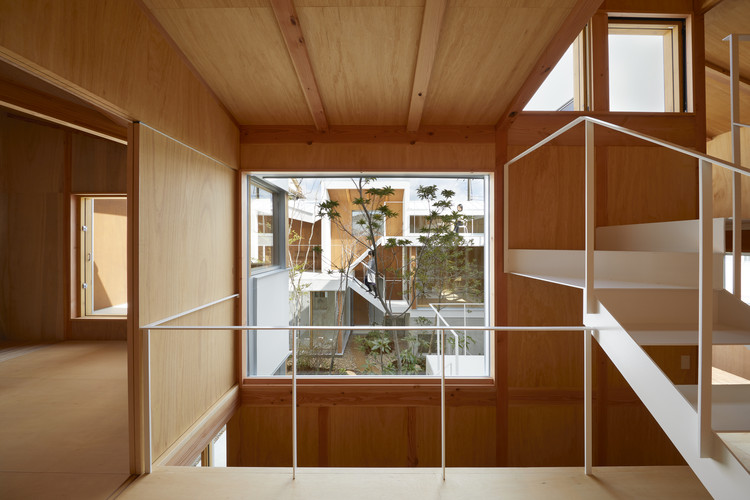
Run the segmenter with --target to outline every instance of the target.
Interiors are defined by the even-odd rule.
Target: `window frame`
[[[243,170],[242,174],[264,186],[281,191],[284,189],[257,177],[261,176],[270,178],[311,177],[327,178],[358,177],[368,174],[379,177],[408,177],[481,178],[485,181],[484,194],[486,238],[484,243],[485,267],[485,294],[488,311],[488,325],[495,325],[496,312],[495,279],[491,270],[496,266],[495,249],[491,244],[495,239],[497,219],[494,215],[496,190],[496,172],[461,171],[443,172],[394,172],[372,173],[347,169],[341,171],[321,173],[298,171],[269,171],[260,169],[252,172]],[[297,378],[298,385],[310,387],[329,388],[333,385],[368,388],[379,387],[397,388],[401,387],[406,391],[403,397],[410,398],[413,394],[413,388],[421,387],[429,390],[440,385],[440,376],[413,376],[405,375],[397,376],[363,375],[355,377],[339,375],[306,375]],[[455,387],[476,388],[481,391],[495,387],[497,350],[496,349],[496,331],[489,330],[486,343],[489,355],[487,375],[471,377],[467,376],[450,376],[450,384]],[[246,389],[265,387],[271,390],[289,383],[290,375],[248,376],[249,353],[246,344],[248,336],[243,334],[241,364],[241,388]],[[246,312],[242,314],[247,318],[246,324],[252,324],[251,318],[252,291],[246,285],[243,290],[248,296],[245,302]],[[246,276],[250,277],[249,257],[250,231],[243,239],[245,246],[240,253],[248,264]],[[248,216],[250,212],[249,206],[242,210],[240,222],[244,228],[249,228]],[[250,185],[249,181],[242,189],[248,193],[242,197],[246,200],[250,200],[249,190]],[[334,400],[338,400],[338,396],[335,392],[329,396]],[[284,222],[287,221],[289,214],[285,212]],[[262,268],[263,272],[271,267]],[[424,397],[416,394],[417,399]],[[272,269],[279,271],[278,267]],[[258,268],[253,269],[256,273]]]
[[[612,15],[607,18],[607,37],[612,34],[627,35],[662,35],[664,39],[664,111],[654,113],[685,113],[688,109],[688,98],[686,72],[686,33],[685,18],[647,18],[634,16],[622,17]],[[611,108],[611,83],[608,77],[610,102],[607,106]],[[627,113],[640,112],[638,111],[621,111]],[[608,56],[608,67],[612,66]]]

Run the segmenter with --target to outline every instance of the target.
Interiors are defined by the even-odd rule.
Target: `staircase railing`
[[[595,144],[594,127],[599,126],[676,152],[696,159],[699,163],[699,334],[698,342],[699,354],[698,406],[700,455],[705,458],[711,455],[712,430],[711,423],[711,398],[713,298],[712,228],[713,208],[712,164],[731,171],[737,179],[732,195],[735,243],[733,247],[733,260],[735,264],[734,291],[739,290],[740,247],[737,242],[741,234],[741,192],[739,188],[741,176],[750,176],[750,169],[740,166],[737,154],[732,162],[713,157],[630,129],[587,116],[577,118],[509,161],[504,165],[504,268],[509,269],[509,167],[580,124],[585,125],[585,220],[584,317],[597,313],[597,303],[594,292],[595,210]],[[592,433],[591,374],[591,332],[585,332],[585,398],[584,413],[586,444],[585,468],[588,474],[591,470],[591,458],[592,454],[590,437]],[[740,35],[743,40],[750,39],[749,35]]]

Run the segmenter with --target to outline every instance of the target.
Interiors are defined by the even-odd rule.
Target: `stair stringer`
[[[584,322],[586,326],[598,328],[593,336],[664,431],[699,479],[714,498],[732,500],[746,497],[750,489],[750,475],[717,435],[712,433],[712,457],[701,459],[699,451],[699,425],[698,414],[662,371],[607,310],[603,304],[598,303],[599,313],[585,315]]]

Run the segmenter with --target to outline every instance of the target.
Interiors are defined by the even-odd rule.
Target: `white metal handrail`
[[[279,326],[252,326],[238,325],[216,326],[198,326],[194,325],[182,326],[163,325],[169,318],[141,327],[141,335],[146,338],[144,352],[146,359],[143,368],[142,378],[145,382],[147,393],[147,410],[144,415],[144,423],[145,473],[151,473],[153,463],[151,437],[152,433],[151,404],[151,370],[150,335],[152,330],[170,331],[174,333],[200,331],[232,330],[237,331],[275,331],[292,332],[294,341],[292,345],[292,372],[291,376],[292,390],[292,445],[293,449],[292,478],[296,479],[297,468],[297,372],[296,360],[297,356],[297,330],[328,331],[342,328],[338,326],[310,326],[300,327],[287,325]],[[567,332],[578,331],[587,333],[596,330],[602,330],[583,326],[466,326],[467,331],[521,331]],[[441,404],[441,460],[442,480],[446,479],[445,414],[446,403],[445,394],[445,350],[440,353],[442,366],[440,378]],[[444,346],[445,332],[450,327],[432,326],[396,326],[379,328],[388,331],[421,331],[440,330]],[[372,324],[361,326],[346,326],[353,331],[372,331]],[[421,378],[433,379],[437,377],[426,376]],[[190,313],[186,312],[176,316],[183,316]],[[210,307],[207,305],[200,308]]]
[[[697,159],[699,163],[699,337],[698,342],[699,356],[698,406],[700,457],[711,456],[710,444],[712,440],[711,411],[712,329],[713,318],[712,303],[713,286],[712,241],[713,196],[712,177],[712,164],[717,165],[734,173],[733,206],[734,243],[733,247],[734,275],[734,290],[736,294],[740,284],[739,271],[740,261],[741,195],[740,182],[741,176],[750,176],[750,170],[739,164],[739,138],[735,141],[733,161],[729,162],[638,132],[591,117],[584,116],[577,118],[504,164],[504,266],[508,269],[509,247],[508,241],[509,231],[509,166],[552,141],[581,123],[585,124],[585,222],[584,315],[598,313],[594,292],[595,210],[595,155],[594,126],[596,125],[616,131]],[[584,414],[586,443],[585,472],[591,474],[591,458],[592,450],[590,440],[592,434],[591,371],[590,335],[586,334],[585,346],[585,402]],[[733,133],[739,136],[738,128],[733,125]]]
[[[459,372],[459,335],[455,330],[451,328],[449,332],[453,335],[455,343],[454,353],[455,359],[455,370],[456,376]],[[436,319],[441,321],[448,327],[452,327],[443,317],[431,302],[429,306],[435,313]],[[438,337],[437,353],[443,352],[443,345],[441,341],[444,337],[444,334]],[[466,341],[466,333],[464,333],[464,346]],[[464,349],[464,355],[467,353]],[[444,332],[446,330],[441,330]]]

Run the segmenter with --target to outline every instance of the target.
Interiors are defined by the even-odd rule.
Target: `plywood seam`
[[[134,123],[140,124],[182,146],[185,147],[198,154],[235,172],[237,169],[220,160],[217,159],[175,138],[143,122],[138,121]]]

